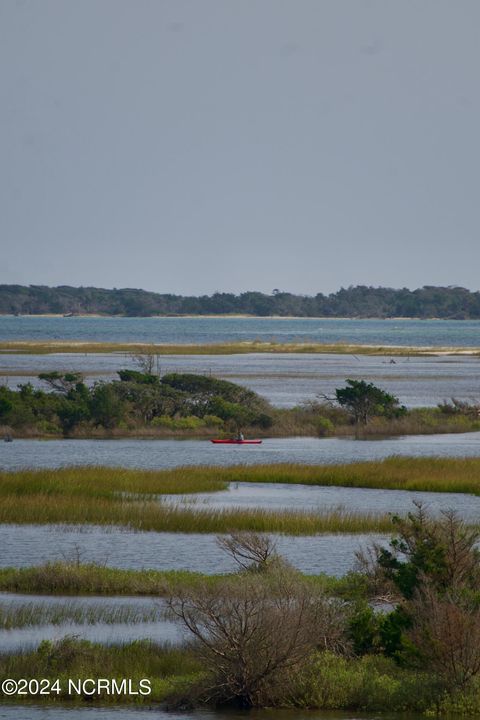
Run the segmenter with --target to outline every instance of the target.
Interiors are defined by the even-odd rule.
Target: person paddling
[[[238,431],[236,439],[237,442],[243,442],[244,440],[244,436],[242,432],[240,431]]]

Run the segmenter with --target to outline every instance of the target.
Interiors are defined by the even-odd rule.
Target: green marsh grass
[[[0,472],[0,497],[34,495],[56,496],[63,495],[113,499],[121,493],[128,493],[132,495],[165,494],[183,494],[195,492],[208,492],[227,488],[227,482],[212,478],[206,472],[203,478],[191,477],[187,467],[182,472],[171,475],[163,471],[117,468],[107,467],[73,466],[73,467],[54,469],[26,470],[10,472]]]
[[[287,464],[216,466],[184,466],[172,469],[154,471],[105,467],[74,466],[57,469],[27,470],[0,472],[0,497],[39,495],[56,495],[117,499],[120,493],[128,493],[131,500],[150,495],[175,494],[181,495],[198,492],[212,492],[226,489],[230,482],[279,483],[437,492],[454,492],[480,494],[480,457],[459,458],[392,456],[381,460],[322,465]]]
[[[85,697],[67,694],[68,678],[82,679],[91,678],[131,678],[134,688],[140,679],[149,678],[152,684],[152,694],[145,696],[134,696],[122,693],[109,695],[103,692],[100,698],[102,703],[149,703],[162,701],[179,687],[195,682],[201,671],[200,665],[189,649],[143,641],[124,644],[106,646],[69,637],[57,642],[44,641],[36,650],[0,655],[0,675],[4,678],[46,678],[54,680],[60,678],[61,695],[35,696],[35,702],[58,702],[59,699],[76,702],[98,700],[97,696],[91,695]],[[25,703],[25,698],[18,695],[8,699],[12,702],[16,700]]]
[[[206,584],[214,586],[225,581],[226,575],[207,575],[200,573],[182,570],[159,571],[155,570],[127,570],[89,563],[54,562],[42,565],[20,568],[0,568],[0,591],[9,592],[51,595],[111,595],[168,597],[179,589],[188,587],[193,589]],[[350,582],[348,577],[339,578],[321,575],[304,576],[310,582],[330,592],[336,592]],[[242,575],[238,574],[227,575],[231,579],[237,578],[242,583]]]
[[[179,468],[164,471],[174,483],[175,476],[181,484],[183,476],[187,472],[192,483],[197,479],[200,487],[202,480],[208,477],[211,482],[226,483],[244,482],[265,483],[279,483],[417,491],[434,492],[453,492],[480,495],[480,457],[459,458],[392,456],[382,460],[351,463],[320,465],[283,464],[219,467],[205,467]]]
[[[33,354],[66,353],[142,353],[164,355],[221,355],[255,353],[314,353],[355,354],[401,356],[418,356],[444,354],[475,355],[480,354],[480,347],[409,347],[403,346],[336,343],[286,343],[251,341],[232,343],[194,344],[157,344],[82,342],[39,340],[41,341],[5,341],[0,343],[0,353]]]
[[[389,532],[392,528],[391,518],[388,514],[360,513],[338,510],[319,513],[296,511],[266,511],[262,509],[239,510],[235,509],[202,510],[165,506],[155,501],[135,502],[89,497],[34,495],[23,497],[21,502],[14,496],[3,498],[0,507],[0,523],[19,524],[60,524],[118,526],[131,530],[146,531],[194,533],[228,533],[234,530],[281,533],[291,535],[311,535],[325,533],[350,533]]]
[[[62,561],[36,566],[20,568],[12,567],[0,569],[0,591],[8,592],[56,595],[124,595],[133,596],[138,595],[169,596],[174,588],[187,586],[194,587],[201,583],[209,582],[213,584],[226,577],[222,575],[213,576],[182,570],[157,571],[148,569],[138,570],[127,570],[90,563],[76,563]]]
[[[226,533],[236,529],[302,535],[322,533],[351,533],[388,532],[392,526],[390,516],[337,509],[323,512],[293,511],[288,510],[187,508],[160,502],[162,493],[182,494],[226,489],[229,482],[284,483],[437,492],[452,492],[480,494],[480,458],[426,458],[392,457],[385,460],[336,465],[310,466],[294,464],[221,467],[182,467],[171,470],[151,471],[82,467],[64,468],[56,470],[30,470],[0,473],[0,523],[37,524],[89,524],[118,526],[136,530],[203,533]]]

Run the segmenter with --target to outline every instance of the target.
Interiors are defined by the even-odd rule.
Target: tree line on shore
[[[471,319],[480,318],[480,293],[456,286],[441,287],[425,286],[416,290],[361,286],[342,288],[337,292],[326,295],[319,293],[314,296],[300,295],[275,289],[271,294],[251,291],[238,294],[217,292],[211,295],[189,296],[156,293],[138,289],[109,289],[65,286],[53,287],[34,285],[25,286],[0,284],[0,314],[97,314],[127,316],[243,314],[255,316],[342,317],[386,318],[393,317]]]

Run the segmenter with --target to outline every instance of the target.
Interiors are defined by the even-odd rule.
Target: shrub
[[[437,688],[428,676],[405,670],[400,670],[392,660],[378,656],[366,656],[360,659],[340,656],[330,652],[315,653],[294,680],[290,704],[304,707],[335,710],[348,709],[376,711],[426,711],[436,699]]]
[[[180,418],[172,418],[171,416],[162,416],[154,417],[150,424],[155,427],[162,427],[174,430],[194,430],[204,426],[205,424],[204,420],[195,416],[191,416]]]
[[[222,427],[224,423],[223,422],[222,418],[219,417],[215,415],[205,415],[203,419],[206,426],[209,427]]]
[[[321,416],[315,419],[315,423],[319,437],[325,437],[334,434],[335,427],[332,421],[327,418]]]
[[[267,574],[246,573],[241,584],[227,580],[215,587],[208,584],[181,593],[169,599],[169,607],[197,641],[197,650],[200,661],[207,674],[200,696],[218,704],[231,704],[241,707],[260,706],[278,702],[285,692],[289,673],[301,666],[317,646],[336,649],[344,644],[344,617],[340,606],[311,588],[290,571],[281,568]]]

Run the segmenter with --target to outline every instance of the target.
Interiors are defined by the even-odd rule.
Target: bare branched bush
[[[142,373],[149,375],[159,374],[159,357],[152,345],[152,349],[142,353],[132,353],[130,356],[132,360]]]
[[[450,415],[463,415],[474,419],[480,417],[480,402],[472,400],[471,402],[462,400],[452,397],[450,401],[446,401],[439,403],[437,407],[443,414]]]
[[[410,607],[413,619],[413,626],[408,635],[419,651],[422,664],[435,674],[445,689],[450,692],[463,690],[468,683],[480,673],[480,609],[478,600],[460,591],[450,591],[442,595],[426,581],[418,591]]]
[[[276,549],[276,543],[270,536],[253,532],[234,532],[227,536],[217,536],[217,543],[221,549],[225,551],[243,570],[263,570],[279,559]]]
[[[232,704],[242,707],[249,707],[276,703],[288,693],[289,679],[303,664],[316,648],[345,652],[348,646],[344,632],[345,624],[343,606],[325,597],[303,581],[297,573],[285,568],[277,568],[265,575],[246,573],[240,581],[230,578],[220,585],[205,584],[178,594],[168,601],[169,608],[188,630],[196,643],[196,649],[206,673],[199,693],[203,701],[218,704]]]

